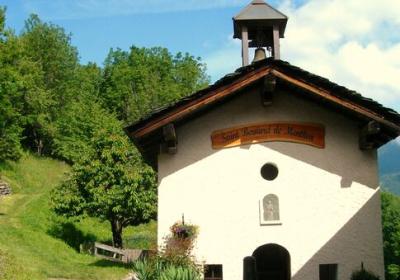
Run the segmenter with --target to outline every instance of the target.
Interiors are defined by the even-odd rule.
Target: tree
[[[76,49],[70,45],[70,36],[66,34],[63,29],[55,25],[42,22],[37,15],[31,15],[25,23],[25,27],[20,37],[23,48],[23,54],[24,66],[21,70],[26,80],[26,89],[24,92],[24,104],[23,113],[25,120],[24,134],[25,138],[25,144],[34,148],[39,155],[45,153],[50,154],[52,142],[56,128],[54,123],[64,106],[69,103],[74,96],[75,92],[74,82],[76,70],[78,66],[78,57]]]
[[[154,171],[148,166],[141,162],[138,152],[123,133],[118,125],[115,125],[112,130],[99,130],[91,140],[92,146],[87,156],[82,155],[82,160],[74,165],[68,179],[52,193],[52,207],[57,214],[71,217],[85,215],[101,218],[110,222],[113,238],[114,247],[122,247],[122,234],[123,228],[129,225],[136,225],[146,222],[155,217],[156,213],[156,185]]]
[[[66,104],[60,111],[55,123],[56,129],[54,136],[52,150],[52,155],[68,162],[72,164],[76,162],[81,158],[82,154],[86,154],[91,145],[91,140],[97,131],[102,129],[111,130],[113,126],[118,125],[114,119],[106,109],[104,109],[99,101],[99,89],[101,81],[101,70],[94,64],[90,64],[86,66],[80,66],[77,70],[78,73],[76,81],[79,85],[79,90],[77,87],[75,99]]]
[[[1,6],[0,6],[0,36],[3,36],[3,34],[5,27],[5,18],[6,8]]]
[[[387,192],[382,192],[382,222],[383,232],[384,248],[385,266],[386,280],[396,280],[400,278],[400,198],[392,194]]]
[[[129,52],[123,51],[119,49],[115,50],[111,50],[105,61],[103,80],[101,91],[105,106],[111,111],[117,113],[118,118],[126,123],[137,120],[157,108],[167,105],[208,85],[209,79],[205,72],[205,65],[201,62],[200,58],[195,58],[188,54],[177,53],[174,57],[167,49],[158,47],[154,48],[143,48],[131,47]]]
[[[109,130],[110,126],[114,125],[114,122],[110,122],[110,114],[107,110],[103,109],[99,103],[82,100],[78,100],[67,104],[57,120],[56,121],[56,132],[54,136],[53,150],[52,153],[55,157],[62,159],[71,164],[73,164],[79,161],[83,155],[88,153],[92,147],[91,139],[93,138],[98,131],[102,129]]]
[[[22,78],[16,65],[20,64],[20,43],[17,37],[9,30],[5,30],[5,8],[0,7],[0,161],[11,160],[16,160],[20,158],[22,149],[21,148],[22,118],[20,112],[21,98]]]
[[[33,61],[37,63],[43,76],[43,81],[44,87],[52,92],[52,96],[56,99],[58,105],[66,101],[72,93],[69,87],[75,76],[75,71],[78,65],[78,54],[76,48],[71,45],[71,35],[65,33],[64,29],[56,25],[42,22],[37,15],[33,14],[25,21],[25,26],[21,36],[24,43],[25,51],[25,55]]]

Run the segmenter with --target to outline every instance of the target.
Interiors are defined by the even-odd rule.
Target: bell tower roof
[[[274,8],[262,0],[253,0],[250,4],[245,7],[240,13],[233,17],[234,25],[234,38],[238,38],[241,39],[241,30],[240,26],[243,24],[255,25],[263,27],[270,27],[275,24],[279,25],[279,34],[281,38],[283,38],[288,18],[287,16]]]
[[[272,7],[262,0],[253,0],[250,4],[245,7],[241,12],[234,17],[235,20],[244,20],[265,19],[287,19],[287,16]]]
[[[249,65],[249,48],[257,48],[257,54],[266,53],[262,48],[266,48],[271,51],[271,56],[275,59],[280,59],[280,38],[284,38],[285,29],[288,21],[288,17],[271,6],[262,0],[253,0],[250,4],[245,7],[239,14],[233,17],[234,33],[233,38],[242,40],[242,62],[243,66]],[[257,58],[257,60],[262,58]]]

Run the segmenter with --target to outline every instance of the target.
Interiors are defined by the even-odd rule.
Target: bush
[[[159,280],[199,280],[201,279],[201,275],[195,268],[191,267],[186,267],[170,265],[163,270],[161,272]]]
[[[382,208],[382,227],[383,231],[385,272],[385,280],[396,280],[400,279],[400,197],[397,196],[388,192],[384,192],[381,194]]]
[[[387,268],[387,272],[389,276],[387,279],[387,280],[394,279],[400,279],[400,265],[393,264],[389,264]]]
[[[133,263],[133,269],[136,274],[138,280],[157,280],[161,270],[160,263],[153,261],[152,259],[148,260],[144,259],[145,260],[139,260]]]
[[[198,227],[193,225],[181,223],[176,223],[170,228],[171,234],[166,237],[164,248],[155,256],[146,260],[140,260],[134,263],[133,269],[135,272],[139,280],[200,280],[202,275],[200,267],[196,263],[191,253],[194,243],[198,233]]]
[[[363,268],[361,268],[361,270],[353,272],[351,278],[351,280],[380,280],[380,277],[371,272],[366,270]]]
[[[194,266],[187,266],[179,265],[172,263],[165,259],[161,257],[156,257],[145,260],[147,259],[136,261],[133,265],[133,269],[136,274],[138,280],[201,280],[201,272]]]
[[[195,240],[198,234],[198,227],[194,225],[177,222],[170,228],[171,234],[165,237],[165,244],[160,253],[162,257],[166,259],[171,263],[182,266],[195,266],[195,261],[192,255],[192,250],[194,246]]]

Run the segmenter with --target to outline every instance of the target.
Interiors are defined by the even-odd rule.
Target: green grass
[[[111,231],[108,222],[101,222],[96,219],[87,218],[77,223],[73,223],[54,215],[49,208],[50,191],[62,180],[69,166],[61,162],[45,158],[38,158],[31,155],[27,155],[17,163],[9,163],[0,165],[1,178],[11,184],[13,195],[0,198],[0,279],[10,279],[14,280],[27,279],[32,280],[54,278],[81,279],[121,279],[130,271],[128,267],[104,261],[89,255],[78,253],[79,244],[85,241],[109,242],[111,238]],[[129,226],[124,232],[124,239],[126,247],[143,248],[154,247],[156,237],[155,222],[134,228]]]
[[[124,246],[130,248],[152,249],[156,249],[157,239],[157,224],[154,220],[152,222],[134,227],[130,227],[124,234]]]

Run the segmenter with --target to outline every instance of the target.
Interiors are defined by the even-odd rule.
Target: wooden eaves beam
[[[315,86],[304,81],[290,76],[270,66],[266,66],[248,73],[236,81],[224,86],[211,91],[200,98],[189,102],[169,112],[162,116],[151,121],[144,126],[130,133],[130,136],[136,139],[142,138],[144,136],[182,118],[186,115],[205,105],[212,103],[232,94],[241,89],[266,76],[270,77],[274,76],[290,83],[308,92],[310,92],[324,99],[348,109],[386,126],[400,135],[400,127],[394,123],[385,119],[384,117],[372,111],[350,101],[348,101],[332,95],[329,91]],[[271,81],[269,85],[273,85]]]

